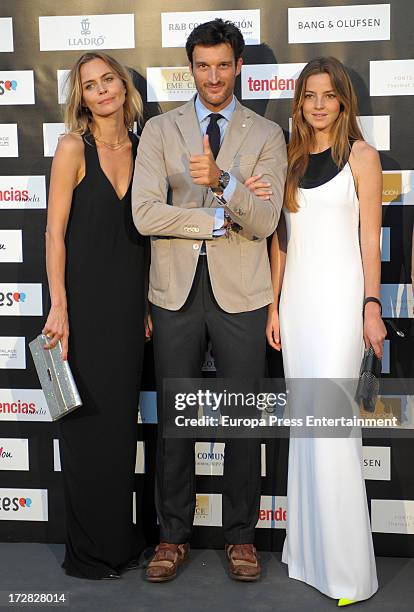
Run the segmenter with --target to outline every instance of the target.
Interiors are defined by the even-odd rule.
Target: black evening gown
[[[86,175],[74,191],[66,238],[66,284],[70,332],[68,359],[84,405],[62,420],[60,445],[65,498],[67,531],[65,560],[63,566],[68,574],[86,578],[99,579],[112,570],[119,570],[143,550],[144,540],[138,516],[137,527],[133,524],[133,499],[135,463],[137,443],[137,417],[144,342],[144,241],[133,224],[131,209],[131,184],[121,201],[101,168],[95,142],[91,134],[83,136],[85,156]],[[138,138],[131,133],[132,155],[135,161]]]

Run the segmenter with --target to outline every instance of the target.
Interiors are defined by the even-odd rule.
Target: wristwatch
[[[211,190],[215,193],[222,193],[228,185],[230,181],[230,175],[229,173],[225,171],[221,171],[218,181],[219,185],[218,187],[211,187]]]

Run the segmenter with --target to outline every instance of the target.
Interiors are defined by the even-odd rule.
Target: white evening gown
[[[362,311],[364,292],[364,282],[359,240],[359,204],[349,163],[331,180],[317,187],[298,190],[299,213],[285,212],[288,241],[286,264],[280,303],[280,319],[283,359],[286,378],[357,378],[364,349]],[[375,560],[362,465],[362,438],[292,438],[290,442],[288,470],[287,532],[281,561],[288,564],[288,576],[308,583],[329,597],[363,600],[372,596],[378,589]]]

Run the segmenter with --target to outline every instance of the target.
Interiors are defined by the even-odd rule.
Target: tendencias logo
[[[0,402],[0,413],[7,414],[35,414],[37,410],[35,401],[30,403],[19,400],[16,401],[8,402]]]
[[[14,189],[12,185],[9,189],[0,190],[0,202],[27,202],[29,199],[29,191],[26,189],[21,190],[19,189]]]
[[[51,16],[39,17],[39,27],[40,51],[66,50],[109,49],[135,48],[134,19],[134,14],[107,14],[105,15],[73,16]]]
[[[265,496],[261,496],[261,500],[259,514],[258,522],[256,526],[260,528],[286,528],[287,510],[287,497]]]
[[[8,489],[2,488],[0,491],[0,520],[42,521],[48,521],[48,505],[47,490],[43,489],[20,489],[16,488]]]
[[[254,79],[250,75],[248,78],[248,90],[257,92],[262,91],[284,91],[289,90],[294,91],[296,80],[293,78],[283,79],[285,78],[279,78],[276,74],[272,78],[268,79]]]
[[[46,185],[44,176],[0,176],[0,209],[41,209],[46,208]]]
[[[51,421],[50,415],[43,392],[41,389],[0,389],[0,421]]]
[[[246,65],[242,67],[241,79],[242,83],[242,98],[246,99],[293,98],[296,81],[305,64],[293,64],[268,64]]]

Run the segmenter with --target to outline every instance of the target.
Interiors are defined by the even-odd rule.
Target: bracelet
[[[370,296],[364,299],[363,306],[363,312],[365,311],[365,307],[367,303],[372,302],[377,303],[380,307],[380,315],[382,315],[382,307],[381,302],[378,298]]]

